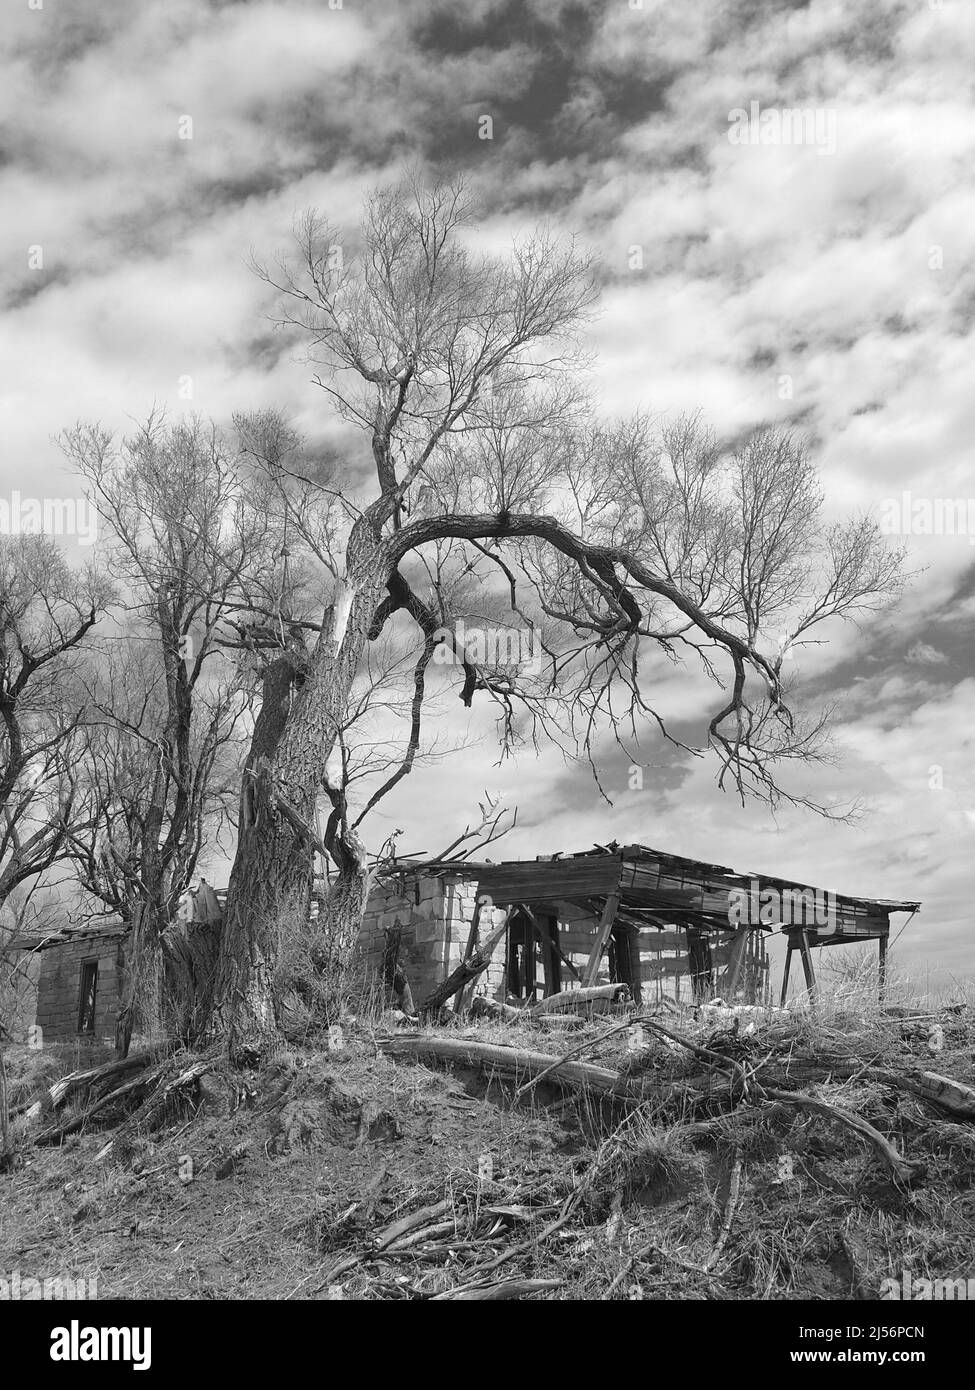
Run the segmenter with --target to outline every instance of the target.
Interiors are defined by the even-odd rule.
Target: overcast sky
[[[968,0],[860,0],[838,3],[491,0],[352,0],[281,4],[148,0],[4,0],[0,106],[8,140],[1,169],[4,495],[74,495],[51,436],[80,417],[122,428],[157,404],[227,420],[232,410],[279,405],[314,439],[328,431],[327,402],[263,319],[267,296],[246,262],[285,243],[296,212],[315,204],[338,223],[355,221],[363,194],[414,159],[469,169],[485,196],[484,240],[499,247],[543,218],[594,245],[606,285],[591,336],[600,410],[702,411],[722,434],[771,418],[799,423],[813,442],[831,509],[882,508],[888,499],[975,499],[973,362],[975,179],[975,6]],[[606,758],[607,807],[590,776],[551,756],[497,768],[487,720],[473,716],[480,743],[442,767],[421,770],[373,822],[372,840],[406,823],[403,849],[439,850],[473,813],[482,788],[502,789],[519,808],[519,831],[504,843],[504,857],[578,849],[616,838],[859,894],[923,900],[899,947],[900,961],[933,985],[975,973],[972,920],[975,799],[972,747],[975,506],[968,534],[906,536],[919,576],[898,609],[794,660],[807,691],[836,705],[841,766],[812,774],[806,791],[862,796],[869,812],[856,828],[830,826],[805,813],[744,809],[716,790],[712,765],[685,763],[650,743],[644,791],[629,791],[625,759]],[[784,110],[807,110],[803,125],[783,123]],[[660,696],[680,706],[679,682]]]

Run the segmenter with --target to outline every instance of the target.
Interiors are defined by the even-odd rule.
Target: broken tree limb
[[[931,1072],[911,1070],[901,1071],[873,1066],[847,1057],[840,1059],[825,1059],[820,1063],[803,1060],[789,1067],[789,1075],[828,1075],[844,1079],[853,1077],[877,1082],[905,1091],[959,1119],[975,1121],[975,1089],[955,1079]]]
[[[469,957],[460,964],[419,1006],[419,1013],[433,1013],[440,1009],[451,996],[455,995],[467,984],[483,972],[489,966],[494,951],[499,943],[504,937],[507,930],[507,919],[480,945],[475,946]]]
[[[642,1023],[653,1031],[679,1044],[696,1056],[721,1069],[730,1072],[738,1078],[742,1087],[743,1094],[747,1094],[750,1079],[741,1064],[721,1054],[699,1045],[679,1034],[650,1019],[641,1019]]]
[[[715,1246],[703,1267],[704,1273],[709,1273],[715,1266],[719,1260],[729,1236],[739,1198],[742,1169],[742,1160],[736,1147],[729,1185],[729,1192],[724,1211],[722,1225]]]
[[[134,1095],[144,1093],[152,1084],[159,1072],[151,1072],[142,1074],[103,1096],[92,1104],[79,1116],[69,1122],[40,1131],[35,1137],[35,1143],[39,1145],[54,1144],[66,1137],[82,1129],[93,1117],[117,1103]]]
[[[100,1161],[110,1154],[117,1140],[124,1134],[130,1133],[141,1126],[150,1124],[165,1108],[175,1095],[195,1084],[197,1080],[214,1066],[215,1058],[195,1061],[182,1067],[167,1081],[161,1076],[154,1090],[96,1155],[96,1161]]]
[[[552,1290],[563,1286],[564,1281],[559,1279],[519,1279],[515,1278],[492,1284],[468,1284],[432,1296],[429,1301],[478,1300],[506,1300],[523,1298],[534,1293]]]
[[[907,1186],[923,1177],[927,1166],[919,1160],[910,1160],[903,1157],[889,1140],[859,1115],[803,1093],[783,1091],[763,1086],[762,1095],[787,1105],[794,1105],[813,1110],[828,1117],[850,1129],[866,1140],[883,1159],[898,1182]]]
[[[456,1220],[452,1217],[448,1220],[425,1226],[399,1237],[386,1248],[388,1254],[398,1253],[426,1241],[435,1240],[444,1236],[454,1236],[458,1234],[458,1228]]]
[[[4,1059],[2,1051],[0,1051],[0,1171],[3,1171],[8,1162],[11,1149],[8,1118],[7,1079]]]
[[[388,1226],[375,1237],[374,1248],[378,1251],[384,1249],[419,1226],[432,1223],[451,1209],[451,1203],[445,1200],[435,1205],[421,1208],[399,1219]]]
[[[473,954],[478,939],[479,925],[482,903],[479,894],[475,904],[468,936],[463,956],[463,963],[468,962]],[[467,987],[466,982],[456,991],[453,1002],[453,1008],[456,1013],[460,1012],[462,1007],[464,994]]]

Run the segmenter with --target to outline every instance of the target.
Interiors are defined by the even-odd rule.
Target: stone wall
[[[360,959],[365,976],[381,990],[387,932],[401,928],[399,963],[409,982],[414,1000],[417,1004],[461,963],[467,944],[476,901],[477,882],[458,873],[421,874],[407,871],[375,887],[369,899],[359,940]],[[504,991],[504,946],[501,942],[488,969],[477,979],[478,990],[500,1000]],[[482,940],[504,919],[502,910],[489,908],[481,911],[480,936]]]
[[[37,1008],[35,1022],[41,1030],[45,1042],[78,1037],[79,1008],[82,965],[97,960],[98,968],[94,1039],[113,1041],[119,1002],[118,979],[118,938],[87,937],[76,942],[65,942],[39,952],[40,966],[37,990]]]

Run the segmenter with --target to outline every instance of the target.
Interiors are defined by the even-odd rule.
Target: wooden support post
[[[787,952],[783,972],[780,1000],[780,1008],[784,1008],[786,1004],[788,986],[792,956],[794,948],[791,936],[791,933],[788,938]]]
[[[481,895],[478,893],[472,918],[467,942],[463,958],[465,963],[469,960],[477,941],[481,908]],[[452,1004],[454,1012],[460,1012],[466,986],[462,985],[455,995]]]
[[[808,935],[806,928],[801,928],[798,933],[800,950],[806,986],[811,1001],[815,1000],[816,990],[816,981]]]
[[[888,934],[885,933],[878,938],[879,955],[878,980],[879,990],[879,1001],[882,1005],[886,999]]]
[[[642,957],[640,928],[633,926],[627,926],[623,929],[624,945],[628,955],[628,963],[629,977],[627,981],[635,1003],[642,1004]]]
[[[558,919],[551,919],[551,930],[546,930],[528,903],[523,902],[518,905],[532,923],[542,948],[546,996],[560,992],[562,987],[558,962],[564,963],[576,979],[581,982],[581,977],[569,958],[562,951],[558,939]]]
[[[527,1002],[532,1003],[536,1002],[537,976],[537,953],[536,948],[539,943],[540,933],[536,930],[537,924],[533,914],[524,913],[524,935],[523,958],[525,975],[524,984],[524,996]]]
[[[582,984],[587,987],[595,984],[601,957],[611,932],[620,900],[620,893],[614,892],[607,896],[593,946],[583,975]]]

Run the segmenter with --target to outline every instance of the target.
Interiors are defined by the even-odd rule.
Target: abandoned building
[[[7,947],[9,982],[0,1003],[0,1016],[9,1034],[17,1041],[114,1043],[128,929],[117,919],[84,929],[70,928],[45,935],[19,935]],[[203,877],[188,895],[192,908],[185,922],[212,922],[220,918],[227,890],[214,890]]]
[[[365,974],[389,987],[397,969],[406,978],[417,1003],[449,977],[475,947],[507,925],[475,989],[498,1001],[529,1000],[604,981],[625,983],[636,1000],[665,996],[697,1000],[718,996],[762,1004],[770,1000],[768,934],[783,932],[788,946],[779,1000],[785,1001],[794,953],[801,959],[806,989],[815,990],[814,949],[877,940],[883,992],[891,914],[917,912],[919,903],[850,897],[764,875],[754,875],[636,845],[612,845],[574,854],[498,863],[403,861],[372,890],[359,940]]]
[[[120,923],[35,937],[21,936],[14,939],[8,951],[10,984],[8,994],[6,1027],[15,1040],[34,1044],[80,1040],[94,1045],[114,1042],[119,999],[118,984],[125,931]]]
[[[371,892],[359,938],[359,955],[365,974],[384,988],[402,971],[418,1004],[494,934],[498,941],[474,989],[498,1001],[528,1001],[603,982],[626,984],[636,1001],[665,997],[695,1001],[717,996],[763,1004],[772,998],[767,936],[781,932],[788,946],[779,1002],[785,1001],[793,955],[800,957],[806,990],[815,990],[814,950],[877,940],[882,992],[891,915],[917,912],[919,903],[851,897],[765,875],[741,874],[727,868],[635,845],[612,845],[579,853],[497,863],[403,860],[385,872]],[[6,1030],[19,1041],[112,1043],[115,1035],[125,931],[119,923],[34,938],[18,937],[10,952],[12,987],[1,1002]],[[214,920],[226,895],[201,882],[194,899],[194,920]]]

